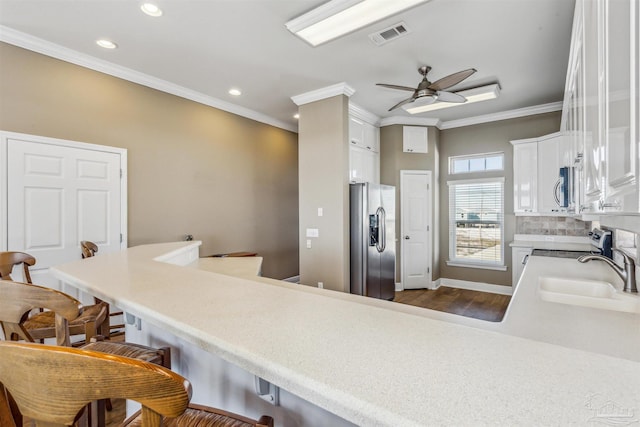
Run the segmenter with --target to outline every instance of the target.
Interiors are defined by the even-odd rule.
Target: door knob
[[[409,240],[411,238],[407,235],[405,236],[404,237],[405,240]]]

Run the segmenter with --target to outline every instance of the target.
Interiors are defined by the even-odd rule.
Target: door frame
[[[120,213],[120,233],[123,235],[120,243],[120,249],[126,249],[128,245],[128,224],[127,219],[128,215],[127,196],[127,149],[121,148],[41,136],[28,134],[4,131],[0,130],[0,165],[2,172],[0,175],[0,211],[1,215],[4,220],[0,222],[0,250],[6,251],[8,247],[8,163],[8,139],[14,139],[23,140],[26,142],[33,142],[79,149],[111,153],[120,155],[120,168],[121,172],[120,187],[120,204],[121,208]]]
[[[432,171],[428,170],[401,170],[400,173],[400,230],[400,236],[401,258],[400,262],[401,272],[401,289],[398,290],[404,290],[405,267],[404,266],[405,247],[404,236],[404,223],[401,218],[404,214],[405,200],[405,193],[402,188],[403,178],[408,175],[426,175],[428,188],[427,193],[430,208],[427,211],[428,241],[430,257],[427,261],[428,273],[428,289],[435,289],[433,282],[433,237],[434,233],[433,226],[433,207],[434,203],[433,198],[433,180]]]

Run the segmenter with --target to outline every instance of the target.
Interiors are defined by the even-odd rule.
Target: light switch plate
[[[319,235],[319,230],[314,228],[307,228],[306,231],[306,237],[318,237]]]

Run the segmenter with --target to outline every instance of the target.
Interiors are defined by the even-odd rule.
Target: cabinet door
[[[638,60],[633,38],[636,37],[637,25],[635,10],[638,6],[636,1],[606,0],[603,5],[604,13],[604,39],[606,56],[604,64],[606,73],[604,105],[605,109],[604,138],[607,164],[606,171],[606,198],[603,206],[605,211],[638,211],[637,170],[638,156],[636,152],[637,142],[635,137],[637,122],[634,116],[636,99],[634,93],[638,70],[636,62]]]
[[[604,91],[604,79],[603,68],[600,60],[603,47],[599,37],[602,32],[602,3],[593,1],[584,1],[584,31],[585,89],[585,120],[583,169],[584,203],[588,206],[596,206],[603,196],[603,187],[605,159],[602,138],[603,109],[600,100]]]
[[[349,178],[349,182],[354,183],[365,182],[364,172],[365,168],[365,156],[366,152],[364,149],[354,146],[350,146],[349,155],[350,155],[349,160],[350,165]]]
[[[403,126],[403,151],[409,153],[428,153],[428,127],[412,126]]]
[[[369,150],[354,146],[350,146],[350,164],[349,181],[352,183],[368,182],[375,183],[379,183],[379,153]]]
[[[374,152],[379,152],[379,130],[374,126],[368,123],[364,123],[364,148],[365,148]]]
[[[561,135],[546,139],[540,139],[538,143],[538,199],[537,212],[544,213],[557,212],[561,210],[555,198],[555,186],[558,181],[563,138]]]
[[[354,145],[365,148],[364,122],[356,118],[350,117],[349,120],[349,139],[351,145]]]
[[[537,208],[537,141],[514,144],[513,153],[514,151],[514,160],[513,164],[514,174],[514,212],[536,212]]]

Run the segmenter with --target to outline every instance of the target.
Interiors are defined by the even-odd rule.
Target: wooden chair
[[[70,324],[82,319],[83,309],[82,304],[74,298],[61,292],[48,288],[35,285],[5,280],[0,280],[0,319],[5,331],[5,338],[13,340],[21,339],[28,342],[35,342],[36,338],[32,335],[32,331],[25,326],[27,314],[33,309],[44,308],[54,316],[54,335],[58,346],[71,346]],[[169,346],[157,349],[132,343],[107,341],[86,342],[81,348],[137,359],[171,368],[171,354]],[[104,415],[103,404],[110,410],[110,401],[101,402],[96,423],[100,426],[104,425]],[[88,321],[84,324],[86,336],[95,336],[95,323]],[[101,303],[103,308],[102,315],[106,314],[106,303]]]
[[[134,400],[142,404],[142,410],[126,421],[123,426],[141,425],[145,427],[166,426],[197,427],[252,426],[273,427],[273,418],[264,415],[258,421],[209,407],[190,405],[191,385],[185,378],[165,368],[142,361],[80,349],[8,342],[1,342],[0,347],[0,380],[14,398],[21,413],[29,418],[54,425],[72,425],[78,413],[92,401],[110,398],[122,398]]]
[[[94,335],[98,334],[108,338],[110,333],[110,326],[108,304],[97,301],[95,305],[85,306],[81,315],[70,323],[69,327],[71,335],[84,335],[84,342],[89,342]],[[55,318],[53,313],[40,310],[40,312],[26,317],[22,322],[25,329],[27,329],[31,338],[42,342],[42,340],[55,337]],[[7,280],[12,280],[11,275],[14,266],[22,264],[24,269],[24,276],[26,283],[33,283],[28,268],[34,266],[36,262],[34,257],[26,253],[20,252],[0,252],[0,279]],[[5,331],[5,337],[11,339],[6,330]],[[3,322],[2,327],[5,329]]]
[[[10,251],[8,252],[0,252],[0,279],[7,280],[12,280],[11,275],[14,266],[23,265],[23,271],[24,281],[28,283],[33,283],[30,275],[29,268],[35,265],[36,259],[32,256],[26,253]]]
[[[81,241],[80,243],[82,254],[82,259],[86,258],[93,257],[98,250],[98,246],[94,243],[90,241]]]
[[[115,324],[111,322],[112,318],[120,316],[124,316],[122,311],[112,312],[110,306],[107,307],[109,316],[108,323],[105,324],[103,329],[109,328],[108,331],[108,337],[124,333],[124,329],[125,325],[120,323],[119,324]],[[98,245],[90,241],[81,241],[80,243],[82,259],[94,257],[98,250]],[[97,304],[103,301],[98,298],[94,298],[96,304]],[[103,335],[107,336],[107,330],[102,330]]]

